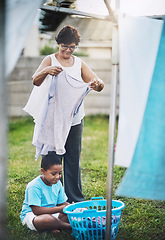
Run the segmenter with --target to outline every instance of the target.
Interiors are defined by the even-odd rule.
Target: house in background
[[[81,17],[67,16],[58,27],[55,32],[39,33],[38,26],[36,22],[32,29],[26,42],[25,47],[23,52],[23,56],[40,56],[40,49],[44,48],[47,45],[56,49],[57,45],[55,41],[55,37],[61,28],[66,25],[70,25],[75,27],[79,30],[81,37],[81,41],[79,47],[76,51],[88,56],[91,58],[111,58],[112,38],[112,24],[110,21],[87,18]]]

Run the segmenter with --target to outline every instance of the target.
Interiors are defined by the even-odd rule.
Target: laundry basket
[[[72,228],[72,232],[75,239],[78,240],[100,240],[105,239],[106,223],[106,202],[108,202],[102,198],[104,197],[99,197],[97,198],[91,198],[91,200],[77,203],[71,204],[67,206],[63,209],[64,213],[67,214],[70,223]],[[111,238],[112,240],[116,239],[116,238],[118,231],[119,224],[121,216],[121,211],[125,206],[126,205],[122,202],[117,200],[112,200],[112,206],[111,227]]]

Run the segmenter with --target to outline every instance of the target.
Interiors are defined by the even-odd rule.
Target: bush
[[[45,45],[44,48],[40,49],[40,55],[49,55],[59,51],[59,47],[54,48],[48,45]],[[79,56],[81,56],[84,57],[82,56],[86,57],[89,55],[84,53],[84,52],[77,51],[72,55]]]
[[[58,48],[54,48],[50,46],[46,45],[45,44],[44,48],[40,49],[40,55],[48,55],[54,53],[58,51]]]
[[[78,57],[80,56],[81,57],[88,57],[88,54],[87,54],[83,52],[82,52],[79,51],[75,52],[72,54]]]

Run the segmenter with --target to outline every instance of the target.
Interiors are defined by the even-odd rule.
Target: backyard
[[[40,174],[40,159],[34,161],[35,149],[31,144],[34,124],[32,118],[19,118],[10,120],[9,125],[9,135],[8,140],[9,144],[8,153],[8,168],[7,191],[7,220],[8,238],[12,240],[54,240],[64,240],[70,240],[74,239],[70,231],[64,231],[60,234],[56,236],[50,233],[41,233],[33,232],[22,225],[19,217],[24,197],[25,190],[27,183]],[[108,135],[109,121],[108,116],[87,116],[85,118],[81,158],[82,176],[82,184],[85,200],[88,200],[92,197],[102,196],[106,199],[107,168],[108,152]],[[155,201],[120,197],[113,194],[113,199],[117,199],[122,201],[125,203],[125,207],[122,211],[122,215],[119,227],[119,231],[116,240],[159,240],[165,240],[165,201]],[[113,191],[114,193],[125,172],[125,168],[114,166],[114,180]]]

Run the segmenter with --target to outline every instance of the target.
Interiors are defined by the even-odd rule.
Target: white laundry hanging
[[[64,69],[58,76],[52,78],[51,83],[47,87],[48,93],[44,98],[43,105],[38,112],[40,116],[36,116],[35,121],[35,126],[32,144],[36,147],[36,154],[35,158],[37,159],[40,154],[44,155],[48,153],[48,151],[56,151],[57,154],[62,155],[65,153],[65,144],[72,124],[73,118],[78,112],[79,108],[82,103],[84,98],[91,89],[89,86],[89,84],[78,80],[68,75]],[[27,110],[26,106],[23,110]]]

